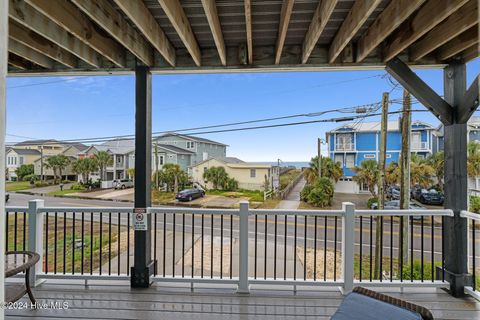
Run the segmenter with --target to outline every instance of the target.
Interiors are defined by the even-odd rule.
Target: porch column
[[[5,247],[5,220],[4,216],[5,212],[5,160],[5,150],[6,106],[6,83],[8,56],[8,0],[0,0],[0,148],[1,152],[0,161],[0,213],[0,266],[2,266],[0,273],[0,302],[5,301],[4,296],[4,263],[5,257],[4,253],[6,248]],[[5,309],[1,308],[0,313],[0,318],[3,318]]]
[[[135,71],[136,91],[135,136],[135,180],[134,205],[136,209],[143,209],[148,208],[151,204],[151,136],[152,132],[151,127],[152,100],[151,93],[151,74],[149,68],[144,66],[137,66]],[[134,243],[135,243],[134,256],[134,265],[131,270],[131,286],[138,288],[150,287],[150,277],[153,273],[154,263],[151,258],[151,219],[147,220],[147,230],[135,230]]]
[[[452,118],[452,125],[445,125],[444,140],[444,146],[445,162],[444,166],[445,174],[445,208],[454,210],[454,217],[445,217],[445,264],[446,280],[450,282],[451,295],[458,297],[464,295],[464,288],[468,273],[467,264],[468,260],[467,251],[467,219],[460,218],[460,210],[467,210],[468,205],[467,166],[467,123],[459,123],[457,116],[458,106],[466,91],[466,69],[465,64],[455,62],[447,66],[444,70],[444,100],[453,107]]]

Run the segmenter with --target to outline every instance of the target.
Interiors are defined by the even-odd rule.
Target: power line
[[[29,87],[43,85],[58,83],[63,82],[68,82],[82,78],[83,77],[70,77],[66,79],[64,79],[51,81],[35,83],[22,85],[12,86],[7,87],[7,89],[11,89]]]

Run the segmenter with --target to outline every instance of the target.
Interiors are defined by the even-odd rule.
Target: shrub
[[[471,212],[480,213],[480,197],[476,196],[470,196],[470,209],[469,209]]]
[[[378,203],[378,197],[371,197],[373,198],[369,198],[367,202],[367,205],[368,209],[371,209],[373,204],[376,203]]]
[[[413,264],[413,280],[421,280],[421,273],[422,275],[421,266],[421,261],[417,259],[414,259]],[[432,264],[429,262],[424,261],[423,276],[424,279],[428,279],[428,280],[432,279]],[[411,270],[412,270],[410,263],[406,263],[403,267],[403,279],[406,280],[412,280],[411,278],[412,274]],[[441,262],[435,262],[434,267],[435,265],[434,272],[436,272],[435,270],[437,266],[441,266]],[[435,275],[434,273],[434,277],[435,279]]]
[[[24,164],[17,168],[15,171],[20,182],[21,181],[28,181],[28,179],[25,179],[26,176],[35,174],[34,173],[34,165],[32,164],[27,164],[29,165]]]
[[[224,190],[229,191],[236,191],[238,188],[238,181],[233,178],[227,178],[227,179],[224,185]]]
[[[28,174],[30,175],[25,175],[22,180],[25,181],[29,181],[33,184],[36,181],[40,180],[39,177],[34,174]]]
[[[72,190],[86,190],[86,187],[84,185],[77,183],[75,184],[74,184],[69,188]]]
[[[312,190],[313,188],[313,186],[308,184],[306,184],[300,193],[300,197],[302,201],[308,201],[308,196]]]
[[[320,178],[315,184],[313,188],[308,195],[307,198],[308,203],[323,208],[331,205],[334,192],[334,188],[333,184],[330,179],[326,178]]]

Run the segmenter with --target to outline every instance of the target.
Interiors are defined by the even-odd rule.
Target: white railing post
[[[248,227],[249,205],[248,201],[240,201],[239,222],[239,281],[237,291],[237,293],[249,293],[248,268],[248,248],[249,244],[248,233]]]
[[[342,258],[343,268],[342,268],[344,283],[342,290],[343,294],[348,294],[353,290],[354,276],[354,252],[355,230],[355,206],[353,203],[345,202],[342,205],[342,210],[344,211],[344,215],[342,219]]]
[[[38,284],[38,282],[35,275],[42,273],[43,269],[43,213],[38,213],[38,208],[44,207],[44,200],[36,199],[38,200],[30,200],[28,203],[28,250],[39,254],[40,258],[38,262],[35,267],[30,269],[30,283],[33,288]]]

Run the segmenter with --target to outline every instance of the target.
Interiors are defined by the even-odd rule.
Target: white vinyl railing
[[[250,209],[248,202],[242,202],[239,209],[214,209],[171,207],[151,207],[146,210],[151,218],[153,258],[158,261],[152,281],[188,282],[193,283],[212,282],[237,284],[239,292],[247,292],[251,284],[278,284],[298,286],[340,286],[343,292],[350,292],[355,284],[398,286],[445,286],[446,282],[433,280],[423,281],[424,238],[422,233],[421,251],[411,243],[411,259],[421,254],[422,262],[422,281],[394,279],[392,273],[394,250],[393,234],[397,231],[399,222],[395,219],[410,219],[413,231],[414,218],[421,217],[421,229],[423,233],[424,219],[430,218],[432,240],[436,227],[435,217],[453,216],[452,210],[356,210],[352,203],[343,203],[341,210],[300,210]],[[43,266],[39,263],[31,274],[32,280],[54,278],[95,280],[100,279],[129,279],[130,258],[130,233],[133,208],[45,207],[42,200],[32,200],[27,207],[7,207],[7,213],[15,220],[14,230],[21,229],[17,225],[17,213],[25,213],[28,218],[28,249],[42,255]],[[368,258],[372,265],[372,238],[374,217],[382,217],[381,226],[391,230],[382,231],[382,252],[390,253],[390,281],[387,276],[379,279],[362,279],[362,267],[360,267],[360,279],[356,279],[355,264],[360,255],[360,265],[369,248]],[[431,247],[432,267],[439,252]],[[94,252],[93,243],[99,239],[100,253]],[[55,269],[48,270],[47,258],[54,261]],[[370,242],[361,241],[365,232],[364,241],[370,235]],[[71,267],[65,256],[72,259]],[[127,243],[127,247],[120,247],[123,242]],[[81,261],[76,261],[80,251]],[[72,241],[66,235],[73,235]]]
[[[468,220],[470,223],[468,227],[472,235],[469,237],[468,252],[468,256],[472,256],[471,264],[472,284],[471,286],[465,286],[465,292],[470,295],[474,297],[478,300],[480,300],[480,292],[478,286],[476,285],[477,277],[477,270],[478,266],[476,263],[476,245],[477,237],[476,226],[480,225],[480,214],[467,211],[461,211],[460,216]]]

